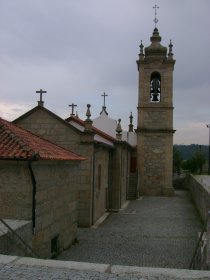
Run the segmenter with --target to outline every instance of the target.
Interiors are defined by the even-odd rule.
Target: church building
[[[91,117],[91,104],[87,105],[86,119],[82,120],[72,112],[70,116],[65,120],[55,114],[44,107],[44,102],[40,99],[37,106],[24,114],[14,121],[14,123],[46,139],[51,141],[64,148],[72,151],[88,159],[81,163],[81,167],[78,173],[79,182],[78,187],[78,195],[79,199],[78,210],[78,225],[81,227],[88,227],[92,225],[107,211],[118,211],[125,203],[127,199],[136,198],[136,169],[130,170],[130,165],[134,158],[136,159],[135,133],[132,131],[127,133],[123,132],[120,124],[120,120],[117,122],[108,117],[108,114],[103,115],[103,111],[96,123],[100,128],[100,121],[107,126],[108,122],[109,131],[100,129],[94,126]],[[114,125],[109,127],[111,121]]]
[[[79,202],[78,211],[78,225],[82,227],[88,227],[92,225],[107,211],[117,211],[125,204],[126,200],[135,199],[140,195],[171,196],[175,194],[172,185],[173,138],[174,131],[173,126],[173,71],[175,62],[172,50],[173,44],[169,43],[169,49],[161,44],[161,37],[156,26],[150,39],[152,43],[145,49],[141,41],[139,57],[137,63],[139,75],[137,118],[137,128],[134,129],[132,112],[130,116],[130,122],[128,131],[123,131],[121,127],[121,119],[115,120],[109,117],[105,103],[106,94],[104,92],[104,102],[99,117],[91,120],[91,104],[87,105],[86,119],[82,120],[74,112],[75,104],[69,105],[73,108],[71,115],[64,120],[49,110],[45,108],[41,97],[44,91],[40,90],[40,99],[37,106],[16,119],[14,123],[64,148],[72,151],[88,159],[80,163],[81,167],[78,173],[79,178],[78,191]]]

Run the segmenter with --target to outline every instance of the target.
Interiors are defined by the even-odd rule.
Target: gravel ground
[[[170,198],[160,197],[144,197],[130,203],[127,208],[117,213],[113,213],[97,228],[79,229],[78,234],[78,242],[69,249],[63,252],[57,259],[62,260],[80,261],[84,262],[103,263],[114,265],[125,265],[147,267],[178,268],[188,268],[198,237],[198,233],[203,228],[197,212],[190,199],[188,192],[184,191],[176,191],[176,195]]]

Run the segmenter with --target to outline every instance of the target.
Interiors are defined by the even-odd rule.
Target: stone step
[[[129,188],[127,194],[127,199],[129,200],[133,200],[137,198],[137,175],[135,174],[130,174],[129,179]]]

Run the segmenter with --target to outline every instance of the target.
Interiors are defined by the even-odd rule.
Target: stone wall
[[[87,160],[81,163],[81,167],[78,171],[78,187],[78,196],[79,200],[78,209],[78,225],[81,227],[89,227],[92,223],[92,205],[91,201],[92,189],[92,175],[93,156],[92,158],[94,148],[93,143],[93,135],[89,134],[84,135],[79,131],[60,118],[53,114],[49,111],[42,107],[36,107],[33,112],[22,117],[15,122],[17,124],[26,129],[51,141],[64,148],[74,152],[83,156],[87,158]]]
[[[186,185],[190,192],[192,196],[192,198],[196,205],[197,210],[198,210],[203,221],[206,226],[206,236],[201,245],[199,245],[203,247],[202,250],[199,250],[198,255],[200,252],[201,256],[198,257],[200,263],[196,263],[195,266],[199,266],[202,269],[210,269],[210,216],[208,212],[210,211],[210,176],[200,175],[190,175],[188,174],[186,178]]]
[[[173,139],[173,135],[168,133],[164,133],[152,132],[147,133],[141,132],[138,137],[138,160],[139,174],[138,181],[139,193],[142,195],[173,195],[172,178],[172,173]]]
[[[104,156],[104,150],[101,150],[94,152],[95,147],[94,142],[94,135],[91,131],[81,132],[43,107],[37,107],[29,114],[27,114],[16,121],[15,123],[26,129],[47,139],[66,149],[70,150],[87,158],[86,161],[81,162],[81,167],[78,171],[78,196],[79,200],[78,209],[78,225],[81,227],[88,227],[92,225],[106,209],[104,205],[106,197],[105,189],[107,188],[108,166],[108,155]],[[97,179],[97,170],[93,168],[95,164],[95,156],[100,159],[103,164],[102,188],[99,196],[99,192],[93,195],[95,191],[93,189]],[[107,148],[107,152],[110,150]]]
[[[15,121],[15,124],[19,125],[25,129],[46,139],[58,144],[58,145],[71,151],[78,150],[78,146],[80,142],[80,138],[81,134],[75,129],[71,128],[69,124],[52,113],[46,109],[42,107],[38,106],[29,114],[26,113],[24,116]]]
[[[131,152],[130,147],[129,149],[128,145],[124,144],[122,147],[121,160],[121,179],[120,183],[121,187],[121,193],[120,191],[121,196],[120,201],[121,199],[120,208],[121,208],[126,201],[127,197],[127,193],[129,185],[130,164]]]
[[[112,181],[110,195],[110,209],[115,210],[119,210],[125,202],[126,200],[126,195],[128,187],[129,180],[130,166],[130,157],[131,153],[128,146],[124,143],[120,141],[117,143],[115,143],[115,148],[112,155],[112,161],[111,165],[112,175]]]
[[[32,212],[31,213],[32,203],[32,189],[33,189],[31,181],[30,173],[26,162],[16,161],[0,161],[0,217],[3,218],[12,219],[31,220]]]
[[[100,147],[95,149],[94,156],[94,179],[93,190],[94,196],[93,201],[94,199],[93,223],[95,223],[105,212],[108,206],[108,198],[109,176],[109,149],[108,149],[104,147]]]
[[[32,168],[35,175],[37,185],[36,200],[36,216],[35,233],[33,239],[33,248],[39,248],[37,253],[43,257],[48,257],[69,247],[76,237],[77,231],[77,204],[78,194],[77,190],[78,182],[78,164],[73,164],[58,162],[54,162],[50,164],[45,162],[39,162],[33,164]],[[55,243],[53,246],[53,243],[53,238]],[[57,247],[53,249],[52,246]]]
[[[35,208],[35,216],[33,228],[32,247],[37,254],[44,258],[49,258],[55,253],[64,249],[70,246],[72,242],[76,237],[77,229],[77,205],[78,193],[77,189],[78,183],[78,163],[47,161],[38,161],[32,163],[32,168],[36,183],[36,192],[35,197],[36,201]],[[20,162],[14,163],[10,161],[1,161],[0,178],[0,197],[4,199],[1,202],[0,215],[2,218],[25,219],[32,220],[33,207],[32,203],[33,199],[32,184],[27,162]]]
[[[81,227],[89,227],[93,224],[92,215],[93,208],[92,201],[92,196],[93,178],[94,174],[93,173],[93,166],[94,158],[93,160],[94,147],[92,142],[83,142],[80,147],[80,151],[82,155],[88,159],[85,161],[81,162],[81,167],[78,173],[79,180],[78,184],[78,188],[79,194],[78,193],[79,198],[78,213],[78,226]]]
[[[187,180],[186,184],[189,189],[193,199],[195,203],[201,217],[204,223],[207,220],[208,216],[208,211],[210,211],[210,184],[207,183],[210,176],[200,175],[187,175],[186,180]]]

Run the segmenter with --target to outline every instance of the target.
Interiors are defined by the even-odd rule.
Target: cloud
[[[9,103],[0,102],[0,117],[9,121],[11,121],[15,119],[18,114],[22,115],[24,113],[28,110],[28,106],[27,106],[24,104]]]
[[[205,123],[199,122],[183,122],[179,127],[179,129],[175,132],[174,137],[174,143],[179,144],[202,144],[209,145],[209,131],[207,128]]]
[[[67,0],[5,1],[1,1],[0,17],[0,43],[1,47],[0,58],[0,95],[1,107],[1,116],[18,117],[23,112],[14,110],[16,105],[18,110],[28,110],[37,104],[38,97],[35,91],[40,88],[48,90],[44,96],[45,106],[62,117],[68,116],[70,111],[68,105],[73,102],[78,105],[77,109],[81,118],[85,118],[86,104],[91,103],[92,117],[97,117],[101,109],[103,99],[101,95],[104,91],[109,95],[107,99],[107,107],[110,117],[117,118],[122,118],[122,125],[127,128],[129,115],[131,110],[136,120],[138,93],[138,74],[136,63],[138,57],[140,40],[142,40],[145,46],[149,45],[154,25],[153,21],[154,17],[153,2],[146,0],[139,1],[135,0],[83,0],[71,1]],[[173,50],[176,61],[174,72],[174,126],[180,139],[184,142],[189,140],[189,131],[195,130],[195,134],[200,135],[201,126],[192,126],[191,123],[205,123],[209,119],[210,89],[210,64],[208,58],[210,40],[209,33],[210,17],[209,19],[210,2],[205,0],[187,0],[183,1],[159,0],[157,4],[160,8],[158,12],[158,26],[162,40],[162,44],[167,46],[171,38],[174,45]],[[195,141],[206,141],[203,136],[203,140],[195,138]]]

